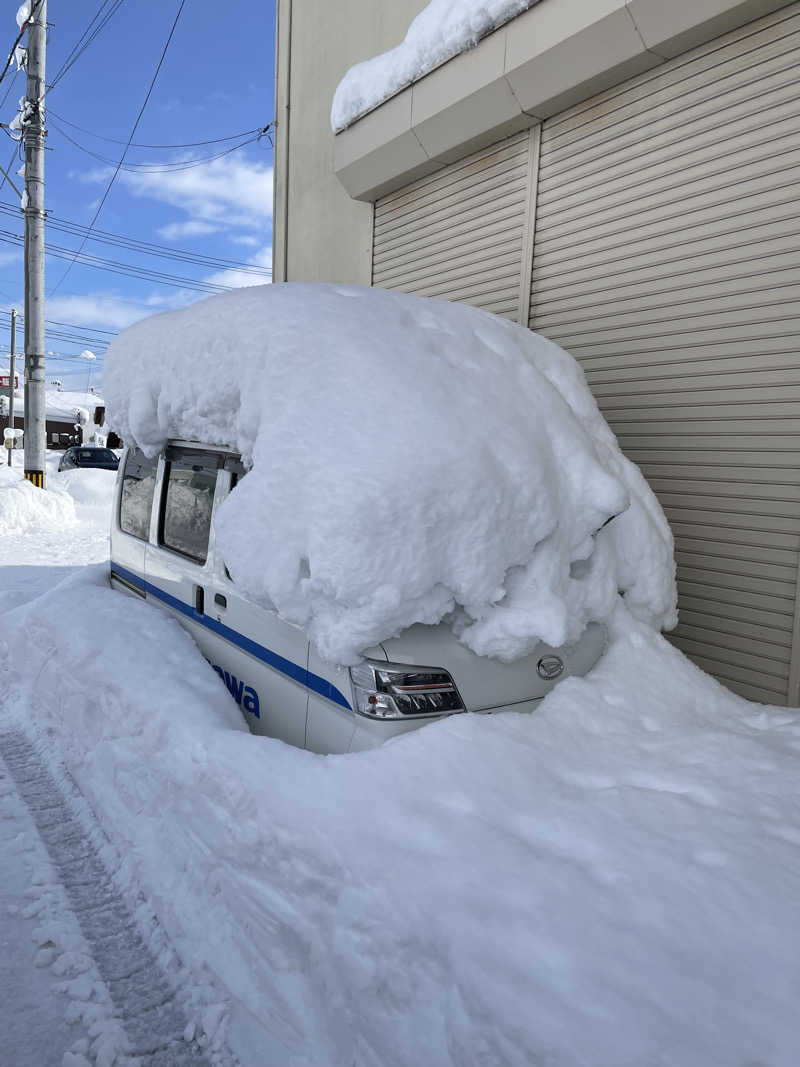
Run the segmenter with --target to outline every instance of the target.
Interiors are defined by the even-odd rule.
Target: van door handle
[[[214,597],[214,604],[224,609],[227,607],[227,601],[225,596],[220,593],[216,593]]]
[[[199,585],[195,585],[194,590],[194,603],[195,611],[200,615],[204,614],[204,591],[203,587]]]

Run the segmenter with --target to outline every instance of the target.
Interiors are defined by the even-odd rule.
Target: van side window
[[[123,531],[146,541],[149,536],[150,519],[157,467],[157,458],[149,459],[138,449],[130,449],[127,455],[122,484],[119,523]]]
[[[161,544],[199,563],[205,563],[207,555],[213,502],[217,475],[218,461],[216,457],[194,453],[181,454],[174,451],[168,461],[166,471],[166,488],[159,540]]]

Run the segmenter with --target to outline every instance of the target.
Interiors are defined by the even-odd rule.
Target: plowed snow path
[[[129,909],[117,891],[97,851],[54,780],[27,739],[19,732],[0,733],[0,754],[18,794],[25,805],[64,893],[61,901],[70,914],[62,917],[66,923],[76,920],[95,969],[108,994],[110,1023],[116,1018],[124,1036],[125,1054],[139,1058],[150,1067],[204,1067],[208,1062],[198,1047],[183,1040],[187,1021],[175,995],[139,931]],[[18,1045],[2,1052],[9,1067],[37,1067],[61,1063],[68,1029],[54,1017],[43,1027],[39,999],[47,983],[32,965],[29,975],[20,967],[0,1010],[9,1017],[0,1026]],[[68,1054],[63,1063],[88,1062]],[[22,1011],[29,1022],[14,1023]],[[37,1059],[43,1049],[48,1058]]]
[[[41,946],[47,942],[46,934],[37,945],[33,942],[34,929],[30,916],[33,895],[39,896],[40,886],[32,892],[31,877],[41,880],[47,858],[33,822],[0,760],[0,870],[2,874],[2,905],[0,909],[0,987],[3,993],[0,1003],[0,1062],[9,1067],[62,1067],[64,1055],[77,1039],[86,1035],[83,1027],[69,1024],[65,1018],[66,1000],[56,992],[59,979],[44,965],[50,953]]]

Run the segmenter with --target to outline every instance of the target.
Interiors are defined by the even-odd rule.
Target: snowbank
[[[77,504],[85,508],[99,508],[108,510],[114,492],[117,475],[116,471],[97,468],[76,468],[48,476],[48,490],[66,494]]]
[[[73,497],[68,493],[56,490],[43,492],[24,479],[21,470],[0,465],[0,541],[26,533],[32,526],[45,525],[54,528],[67,526],[75,523],[76,515]],[[4,460],[7,454],[4,448],[0,459]],[[48,474],[48,486],[51,479]]]
[[[0,590],[2,594],[0,610],[6,610],[32,599],[47,589],[77,563],[96,562],[108,559],[109,528],[115,473],[92,470],[77,470],[62,474],[55,473],[61,453],[47,452],[47,488],[44,492],[23,479],[23,459],[21,451],[14,453],[14,467],[0,466]]]
[[[622,456],[573,358],[545,338],[475,308],[375,289],[329,285],[284,284],[243,289],[142,321],[121,334],[109,347],[104,378],[111,426],[152,455],[171,436],[230,445],[253,467],[218,513],[217,539],[233,578],[250,594],[306,629],[326,659],[352,664],[362,650],[416,622],[435,623],[448,615],[461,640],[476,652],[509,660],[528,654],[540,639],[554,646],[577,639],[588,621],[607,618],[621,589],[632,612],[659,627],[675,624],[675,592],[671,534],[658,504],[635,467]],[[236,352],[236,373],[219,378],[219,363]]]
[[[60,453],[48,458],[47,490],[43,492],[24,479],[21,464],[12,467],[0,466],[0,542],[38,528],[53,533],[87,519],[90,512],[102,511],[102,520],[108,523],[116,476],[116,472],[96,469],[76,470],[60,473],[55,470]],[[0,458],[5,459],[5,451]]]
[[[374,752],[322,758],[246,732],[223,685],[173,619],[150,605],[109,590],[99,567],[0,620],[0,658],[9,717],[23,720],[53,761],[61,758],[101,819],[132,895],[140,887],[185,962],[199,975],[207,967],[229,995],[229,1040],[244,1066],[332,1064],[360,1067],[448,1067],[452,1065],[668,1067],[796,1067],[797,991],[800,986],[800,789],[797,772],[800,720],[795,712],[753,705],[732,696],[619,607],[610,650],[587,679],[561,682],[536,714],[461,715],[407,735]],[[34,640],[39,648],[58,650],[45,661],[27,654]]]
[[[339,132],[361,116],[449,59],[475,46],[482,37],[533,5],[538,0],[432,0],[412,22],[404,42],[392,50],[353,66],[349,69],[335,91],[330,123],[334,132]]]

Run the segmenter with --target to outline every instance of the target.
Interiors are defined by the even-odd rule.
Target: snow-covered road
[[[0,733],[0,753],[5,769],[6,803],[14,809],[14,819],[22,821],[24,838],[46,863],[46,879],[38,871],[36,900],[21,913],[29,918],[47,909],[48,917],[28,939],[29,949],[16,956],[17,968],[11,996],[3,999],[0,1009],[0,1032],[13,1034],[8,1065],[37,1067],[49,1063],[77,1067],[90,1045],[85,1033],[67,1047],[64,1026],[53,1003],[53,988],[46,989],[36,968],[61,959],[61,973],[81,975],[77,981],[62,982],[56,991],[72,995],[71,1014],[94,1040],[94,1058],[124,1055],[142,1059],[152,1067],[208,1067],[200,1050],[185,1040],[188,1022],[165,975],[144,940],[133,915],[114,884],[90,835],[73,812],[72,807],[25,734],[21,730]],[[14,871],[13,842],[7,841],[2,870],[12,871],[14,896],[19,894],[19,871]],[[16,906],[15,900],[6,900],[5,886],[1,894],[7,910]],[[17,949],[24,936],[15,922]]]
[[[36,1065],[40,1067],[63,1067],[65,1053],[72,1049],[75,1053],[90,1046],[82,1027],[66,1022],[64,998],[57,992],[61,980],[46,967],[52,958],[52,942],[44,930],[39,943],[34,937],[34,914],[42,907],[69,916],[68,906],[59,888],[34,822],[7,771],[4,762],[0,759],[0,940],[0,988],[4,992],[0,1002],[0,1062],[10,1065]]]
[[[117,863],[103,861],[115,851],[68,773],[58,784],[26,732],[24,723],[0,726],[0,1016],[0,1064],[4,1067],[105,1067],[142,1064],[151,1067],[208,1067],[210,1061],[193,1039],[195,1030],[142,929],[142,914],[136,916],[111,875]],[[38,599],[84,566],[107,559],[108,510],[113,474],[91,471],[78,473],[79,491],[71,497],[63,493],[76,475],[57,476],[54,456],[49,456],[48,475],[58,491],[42,508],[25,487],[16,486],[9,470],[0,471],[0,481],[8,489],[0,516],[7,536],[0,538],[0,615]],[[157,922],[143,907],[145,925]],[[52,657],[51,650],[42,657],[42,671]]]

